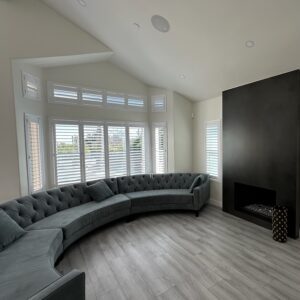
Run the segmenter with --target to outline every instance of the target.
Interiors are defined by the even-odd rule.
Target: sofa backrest
[[[153,174],[153,189],[157,190],[160,189],[189,189],[194,180],[196,176],[200,175],[200,173],[169,173],[165,174]]]
[[[145,174],[141,175],[137,175],[120,177],[117,178],[118,184],[119,193],[127,193],[139,191],[149,190],[153,189],[153,182],[150,174]]]
[[[22,227],[24,228],[44,218],[63,210],[83,204],[92,201],[91,197],[86,192],[86,187],[98,181],[92,181],[85,183],[79,183],[45,191],[26,196],[9,201],[0,205],[3,210]],[[118,194],[118,186],[116,178],[110,178],[104,180],[110,188],[114,194]]]

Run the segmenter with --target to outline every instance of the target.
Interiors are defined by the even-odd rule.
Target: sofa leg
[[[195,212],[195,216],[198,217],[199,217],[199,210]]]
[[[135,216],[131,215],[132,216],[128,216],[126,219],[126,223],[129,223],[135,220],[137,218]]]

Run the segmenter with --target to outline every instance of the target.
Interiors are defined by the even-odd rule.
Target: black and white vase
[[[277,205],[273,207],[272,218],[272,223],[273,239],[276,241],[283,243],[287,242],[288,224],[288,210],[286,207]]]

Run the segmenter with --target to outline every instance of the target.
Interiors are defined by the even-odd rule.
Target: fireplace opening
[[[263,219],[271,221],[272,217],[272,209],[276,204],[276,191],[264,188],[243,184],[239,183],[235,183],[235,207],[236,209]]]

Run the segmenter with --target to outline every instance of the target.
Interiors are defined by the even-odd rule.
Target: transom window
[[[119,93],[102,90],[93,89],[85,88],[77,86],[48,82],[48,101],[58,103],[78,104],[89,105],[98,105],[103,107],[125,109],[137,111],[147,111],[147,104],[146,97],[141,95],[128,95],[124,93]]]
[[[141,174],[146,172],[146,129],[145,124],[141,123],[131,124],[107,123],[92,123],[60,121],[53,121],[54,150],[53,154],[55,169],[55,183],[58,185],[64,185],[72,183],[101,179],[107,177],[113,177],[137,174]]]

